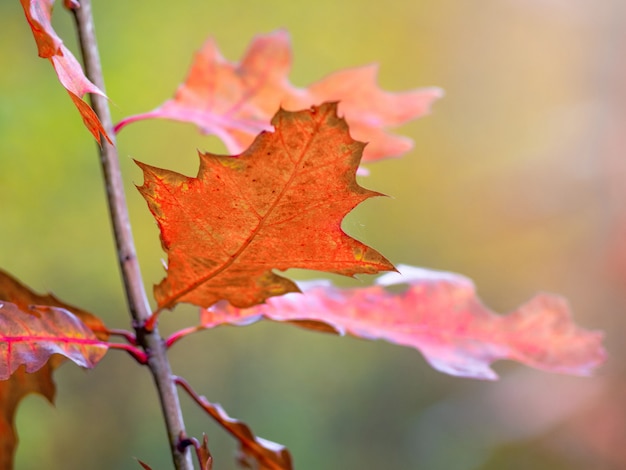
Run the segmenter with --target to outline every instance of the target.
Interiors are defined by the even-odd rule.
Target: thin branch
[[[119,263],[130,313],[136,326],[137,340],[148,355],[147,361],[156,385],[166,425],[170,448],[176,470],[194,470],[190,452],[177,450],[178,438],[185,430],[176,387],[171,379],[172,375],[165,345],[156,328],[147,333],[143,328],[144,323],[150,316],[151,311],[140,270],[132,234],[117,151],[115,144],[115,136],[108,100],[100,95],[90,95],[92,106],[112,142],[108,143],[102,138],[102,145],[99,149],[110,215],[113,227]],[[76,23],[87,77],[105,93],[105,89],[90,0],[79,0],[79,8],[75,7],[76,2],[70,2]]]

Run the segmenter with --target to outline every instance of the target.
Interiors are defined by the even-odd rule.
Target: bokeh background
[[[243,328],[225,327],[191,337],[171,350],[173,368],[203,394],[252,426],[257,434],[289,446],[298,469],[498,470],[502,469],[603,470],[626,468],[626,387],[624,357],[626,194],[626,53],[626,4],[620,0],[589,2],[578,0],[391,1],[203,1],[167,2],[96,0],[94,6],[106,81],[115,119],[152,109],[171,96],[185,76],[193,54],[210,34],[216,38],[226,58],[237,61],[254,35],[285,27],[292,33],[294,53],[292,83],[302,87],[339,68],[379,62],[381,87],[393,91],[435,85],[446,89],[446,97],[435,104],[432,115],[397,130],[415,139],[415,149],[403,158],[372,165],[363,185],[393,196],[366,202],[345,221],[345,229],[396,262],[460,272],[474,279],[483,300],[496,311],[508,312],[540,290],[560,293],[569,299],[579,325],[605,330],[611,358],[592,378],[555,376],[508,363],[495,365],[503,379],[494,383],[447,377],[429,368],[417,352],[387,344],[317,334],[285,325],[263,323]],[[99,315],[112,327],[128,327],[95,146],[49,64],[40,58],[18,1],[0,1],[0,266],[40,292],[47,291]],[[172,468],[151,377],[125,355],[112,350],[95,371],[86,372],[68,364],[57,371],[58,397],[54,408],[38,396],[29,396],[20,407],[17,469],[137,469],[136,456],[158,469]],[[152,120],[125,128],[118,139],[136,241],[148,289],[163,277],[157,229],[135,186],[143,180],[129,157],[194,176],[197,168],[196,149],[220,152],[225,148],[215,138],[199,135],[192,125]],[[218,470],[233,468],[234,443],[186,398],[182,398],[188,428],[195,436],[207,431]],[[197,321],[196,309],[183,307],[162,317],[164,334]],[[71,50],[77,51],[72,22],[59,1],[52,23]]]

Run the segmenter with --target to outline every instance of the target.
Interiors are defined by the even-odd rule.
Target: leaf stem
[[[147,364],[148,360],[148,356],[145,352],[140,349],[128,344],[122,343],[108,343],[107,346],[110,349],[114,349],[123,350],[127,352],[139,363],[143,365]]]
[[[115,145],[115,135],[109,105],[106,98],[92,94],[90,97],[93,108],[112,142],[108,143],[103,139],[99,152],[107,196],[108,205],[114,233],[119,263],[129,309],[137,335],[137,341],[147,354],[147,362],[156,385],[166,426],[173,462],[176,470],[194,470],[190,451],[177,449],[179,436],[186,434],[176,386],[172,378],[172,374],[164,342],[156,327],[150,331],[144,330],[143,326],[152,313],[144,287],[133,239],[124,190],[118,155]],[[91,0],[80,0],[78,7],[72,6],[87,77],[105,93],[105,88],[94,25]]]
[[[124,338],[130,345],[137,346],[137,341],[136,336],[132,332],[122,329],[108,329],[102,330],[112,336],[118,336]]]
[[[181,339],[191,334],[208,329],[201,325],[196,325],[198,326],[189,327],[179,330],[175,332],[166,339],[165,344],[168,349],[174,344]]]

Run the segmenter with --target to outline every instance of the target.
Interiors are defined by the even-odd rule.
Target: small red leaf
[[[402,93],[391,93],[380,90],[376,84],[377,66],[368,66],[341,71],[329,76],[305,89],[295,88],[287,79],[291,65],[291,50],[289,34],[282,30],[254,39],[240,64],[233,64],[223,58],[212,39],[207,40],[201,51],[197,53],[186,81],[178,89],[175,96],[153,111],[125,118],[116,127],[116,132],[129,123],[148,118],[162,118],[194,123],[205,133],[217,135],[226,145],[230,153],[237,154],[249,146],[260,131],[271,129],[270,119],[279,108],[292,110],[303,109],[329,101],[340,101],[339,111],[345,118],[355,139],[368,143],[363,155],[363,162],[398,156],[413,148],[411,139],[388,134],[384,129],[390,126],[396,126],[427,114],[433,101],[444,95],[441,89],[425,88]]]
[[[54,0],[20,0],[37,45],[39,56],[50,60],[61,83],[66,89],[81,115],[86,126],[98,142],[101,143],[101,133],[111,143],[110,139],[92,108],[81,99],[87,93],[98,94],[105,97],[103,92],[90,81],[86,77],[80,65],[72,53],[65,46],[52,27],[51,22],[51,17]]]
[[[351,276],[358,273],[373,273],[394,268],[380,253],[345,234],[340,227],[343,217],[361,202],[379,194],[360,187],[355,177],[363,145],[351,139],[344,120],[337,117],[335,104],[327,103],[318,108],[297,112],[279,111],[273,120],[276,132],[263,132],[246,152],[236,157],[202,154],[198,175],[195,179],[138,162],[144,173],[144,184],[139,189],[159,225],[163,249],[168,253],[168,275],[154,290],[159,309],[170,308],[180,301],[207,307],[223,298],[240,307],[251,306],[273,296],[298,290],[293,282],[274,273],[271,269],[305,268]]]
[[[56,307],[42,306],[31,306],[28,311],[24,311],[14,304],[3,301],[0,305],[0,380],[6,380],[15,372],[20,365],[25,365],[27,373],[35,372],[45,364],[53,354],[59,354],[68,358],[80,366],[92,369],[107,352],[107,345],[98,339],[86,325],[70,312]]]
[[[268,299],[267,303],[247,309],[238,309],[223,303],[202,312],[201,323],[208,328],[227,323],[236,324],[264,317],[276,321],[296,322],[302,326],[308,326],[305,321],[324,322],[340,333],[367,339],[383,339],[393,343],[418,349],[435,369],[451,375],[492,380],[498,378],[490,366],[496,360],[511,359],[545,371],[588,376],[605,358],[601,333],[581,329],[572,322],[569,309],[564,299],[550,295],[539,295],[513,312],[504,316],[495,314],[486,308],[477,297],[473,283],[461,275],[402,266],[401,270],[405,275],[390,272],[377,280],[379,285],[361,289],[339,289],[328,285],[312,287],[303,294],[292,294]],[[408,284],[408,288],[400,293],[390,292],[381,285]]]

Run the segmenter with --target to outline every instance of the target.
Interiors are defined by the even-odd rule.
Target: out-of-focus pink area
[[[236,308],[224,301],[201,312],[202,327],[211,328],[225,324],[249,324],[264,318],[276,321],[293,323],[302,327],[372,340],[379,339],[418,350],[434,369],[453,376],[496,381],[498,377],[491,367],[493,362],[509,359],[548,372],[585,376],[591,375],[607,358],[602,346],[603,334],[582,329],[573,323],[567,302],[560,297],[547,295],[537,296],[507,315],[497,315],[484,306],[476,294],[474,285],[468,278],[453,273],[431,270],[398,264],[398,272],[389,272],[377,278],[375,286],[352,289],[340,289],[323,280],[311,281],[314,285],[309,289],[267,299],[265,303],[247,308]],[[393,292],[384,287],[404,286],[401,292]]]

